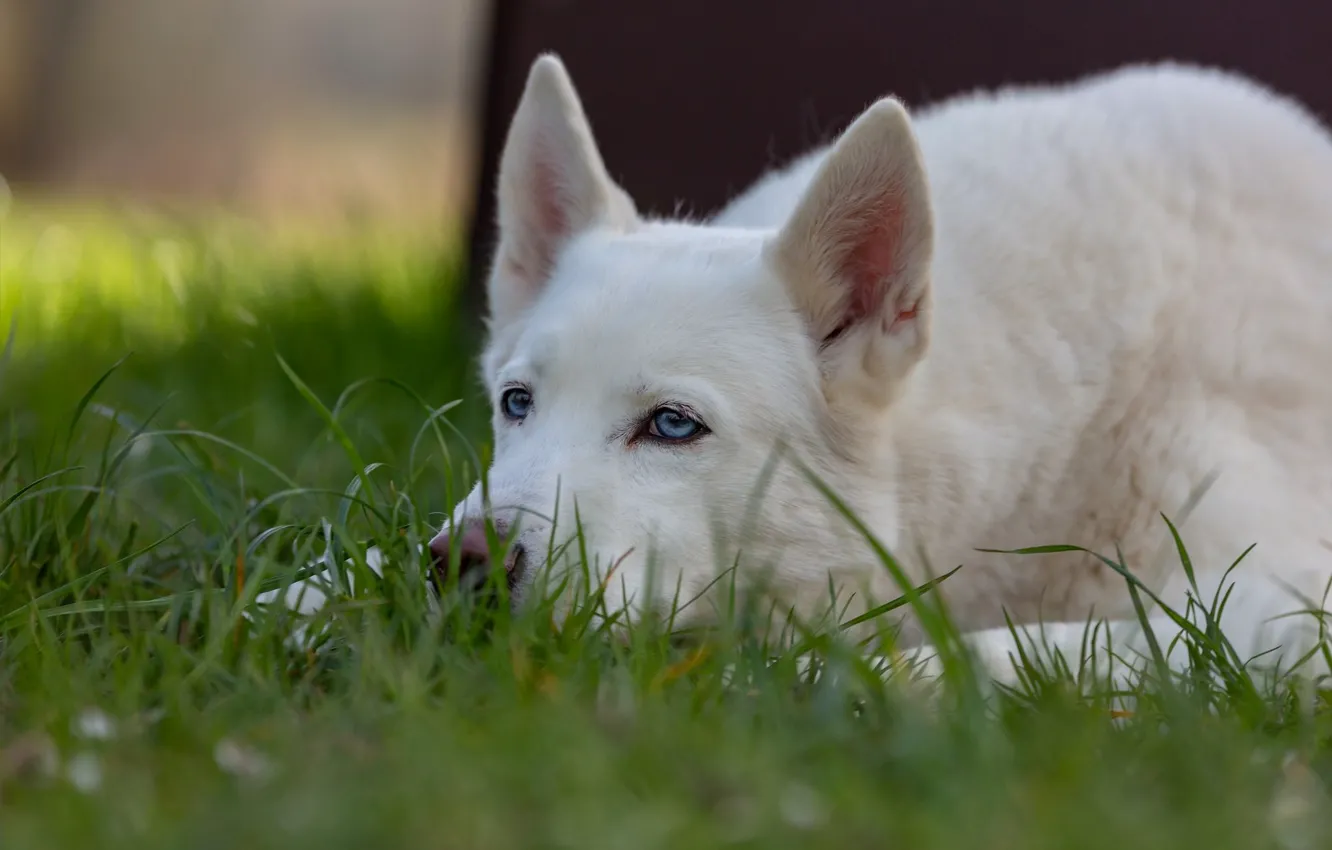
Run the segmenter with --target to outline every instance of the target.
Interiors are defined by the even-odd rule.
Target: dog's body
[[[1267,619],[1302,606],[1292,589],[1318,605],[1332,576],[1332,200],[1332,137],[1299,107],[1230,75],[1171,66],[1133,68],[1059,88],[1021,89],[955,99],[910,119],[895,100],[877,102],[833,145],[770,175],[706,223],[647,221],[607,175],[569,80],[556,59],[538,60],[512,128],[500,176],[501,239],[491,280],[491,339],[484,357],[485,382],[496,407],[496,448],[486,509],[478,487],[431,547],[445,559],[487,511],[505,528],[519,526],[509,566],[520,594],[536,580],[558,514],[557,544],[571,533],[575,508],[588,546],[612,603],[638,611],[689,601],[677,622],[715,611],[704,591],[739,556],[740,576],[764,575],[768,591],[807,614],[828,606],[830,579],[854,612],[901,594],[857,531],[811,483],[802,466],[824,480],[918,580],[963,564],[940,588],[954,619],[1004,656],[1004,619],[1070,623],[1134,618],[1124,579],[1086,554],[1004,555],[977,551],[1072,543],[1115,556],[1168,603],[1182,607],[1187,585],[1162,513],[1179,522],[1206,597],[1250,544],[1223,622],[1240,652],[1304,649],[1316,623],[1288,621],[1279,635]]]

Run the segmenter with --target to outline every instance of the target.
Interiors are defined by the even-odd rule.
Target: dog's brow
[[[544,376],[550,363],[554,361],[557,347],[557,339],[553,334],[544,333],[535,338],[529,347],[527,359],[530,371],[539,378]]]

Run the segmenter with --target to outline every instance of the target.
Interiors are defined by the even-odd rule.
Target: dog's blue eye
[[[701,433],[704,427],[701,423],[676,409],[670,408],[659,408],[652,416],[649,427],[649,434],[656,438],[668,441],[682,441],[690,439]]]
[[[501,410],[506,417],[512,420],[522,420],[529,414],[532,404],[532,396],[527,390],[515,387],[505,391],[501,398]]]

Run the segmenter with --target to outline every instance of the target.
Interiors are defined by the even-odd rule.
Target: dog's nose
[[[457,535],[452,535],[446,530],[439,533],[429,544],[435,567],[441,578],[446,577],[454,550],[457,548],[460,584],[479,584],[484,581],[491,565],[491,555],[483,521],[470,519],[457,530]],[[495,532],[502,541],[507,535],[507,525],[496,520]]]

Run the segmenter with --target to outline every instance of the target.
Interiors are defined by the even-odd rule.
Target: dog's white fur
[[[1174,65],[1136,66],[1063,86],[1018,88],[961,97],[911,115],[892,97],[876,101],[833,143],[768,176],[705,223],[645,218],[607,172],[568,74],[550,54],[534,63],[508,138],[499,176],[499,243],[489,283],[490,338],[482,359],[485,384],[495,407],[495,458],[487,476],[491,515],[517,525],[526,589],[551,550],[573,533],[575,512],[611,605],[636,615],[688,600],[676,623],[706,618],[716,609],[707,587],[731,565],[803,614],[825,609],[831,581],[856,612],[901,594],[859,533],[808,480],[819,476],[899,559],[915,581],[963,564],[938,590],[1002,677],[1012,640],[1003,620],[1054,623],[1055,640],[1076,652],[1087,617],[1109,618],[1116,646],[1139,640],[1124,578],[1082,554],[1006,555],[977,551],[1069,543],[1116,555],[1167,603],[1183,608],[1187,585],[1162,515],[1179,520],[1207,602],[1235,558],[1257,543],[1237,571],[1223,626],[1242,655],[1277,648],[1287,664],[1318,636],[1313,618],[1269,619],[1322,600],[1332,569],[1332,137],[1300,106],[1234,75]],[[683,446],[642,437],[645,422],[662,404],[698,414],[709,433]],[[516,385],[531,391],[531,413],[515,422],[500,413],[501,393]],[[479,484],[440,534],[487,511]],[[919,623],[900,608],[907,640],[920,639]],[[1190,513],[1185,506],[1210,475],[1215,478]]]

